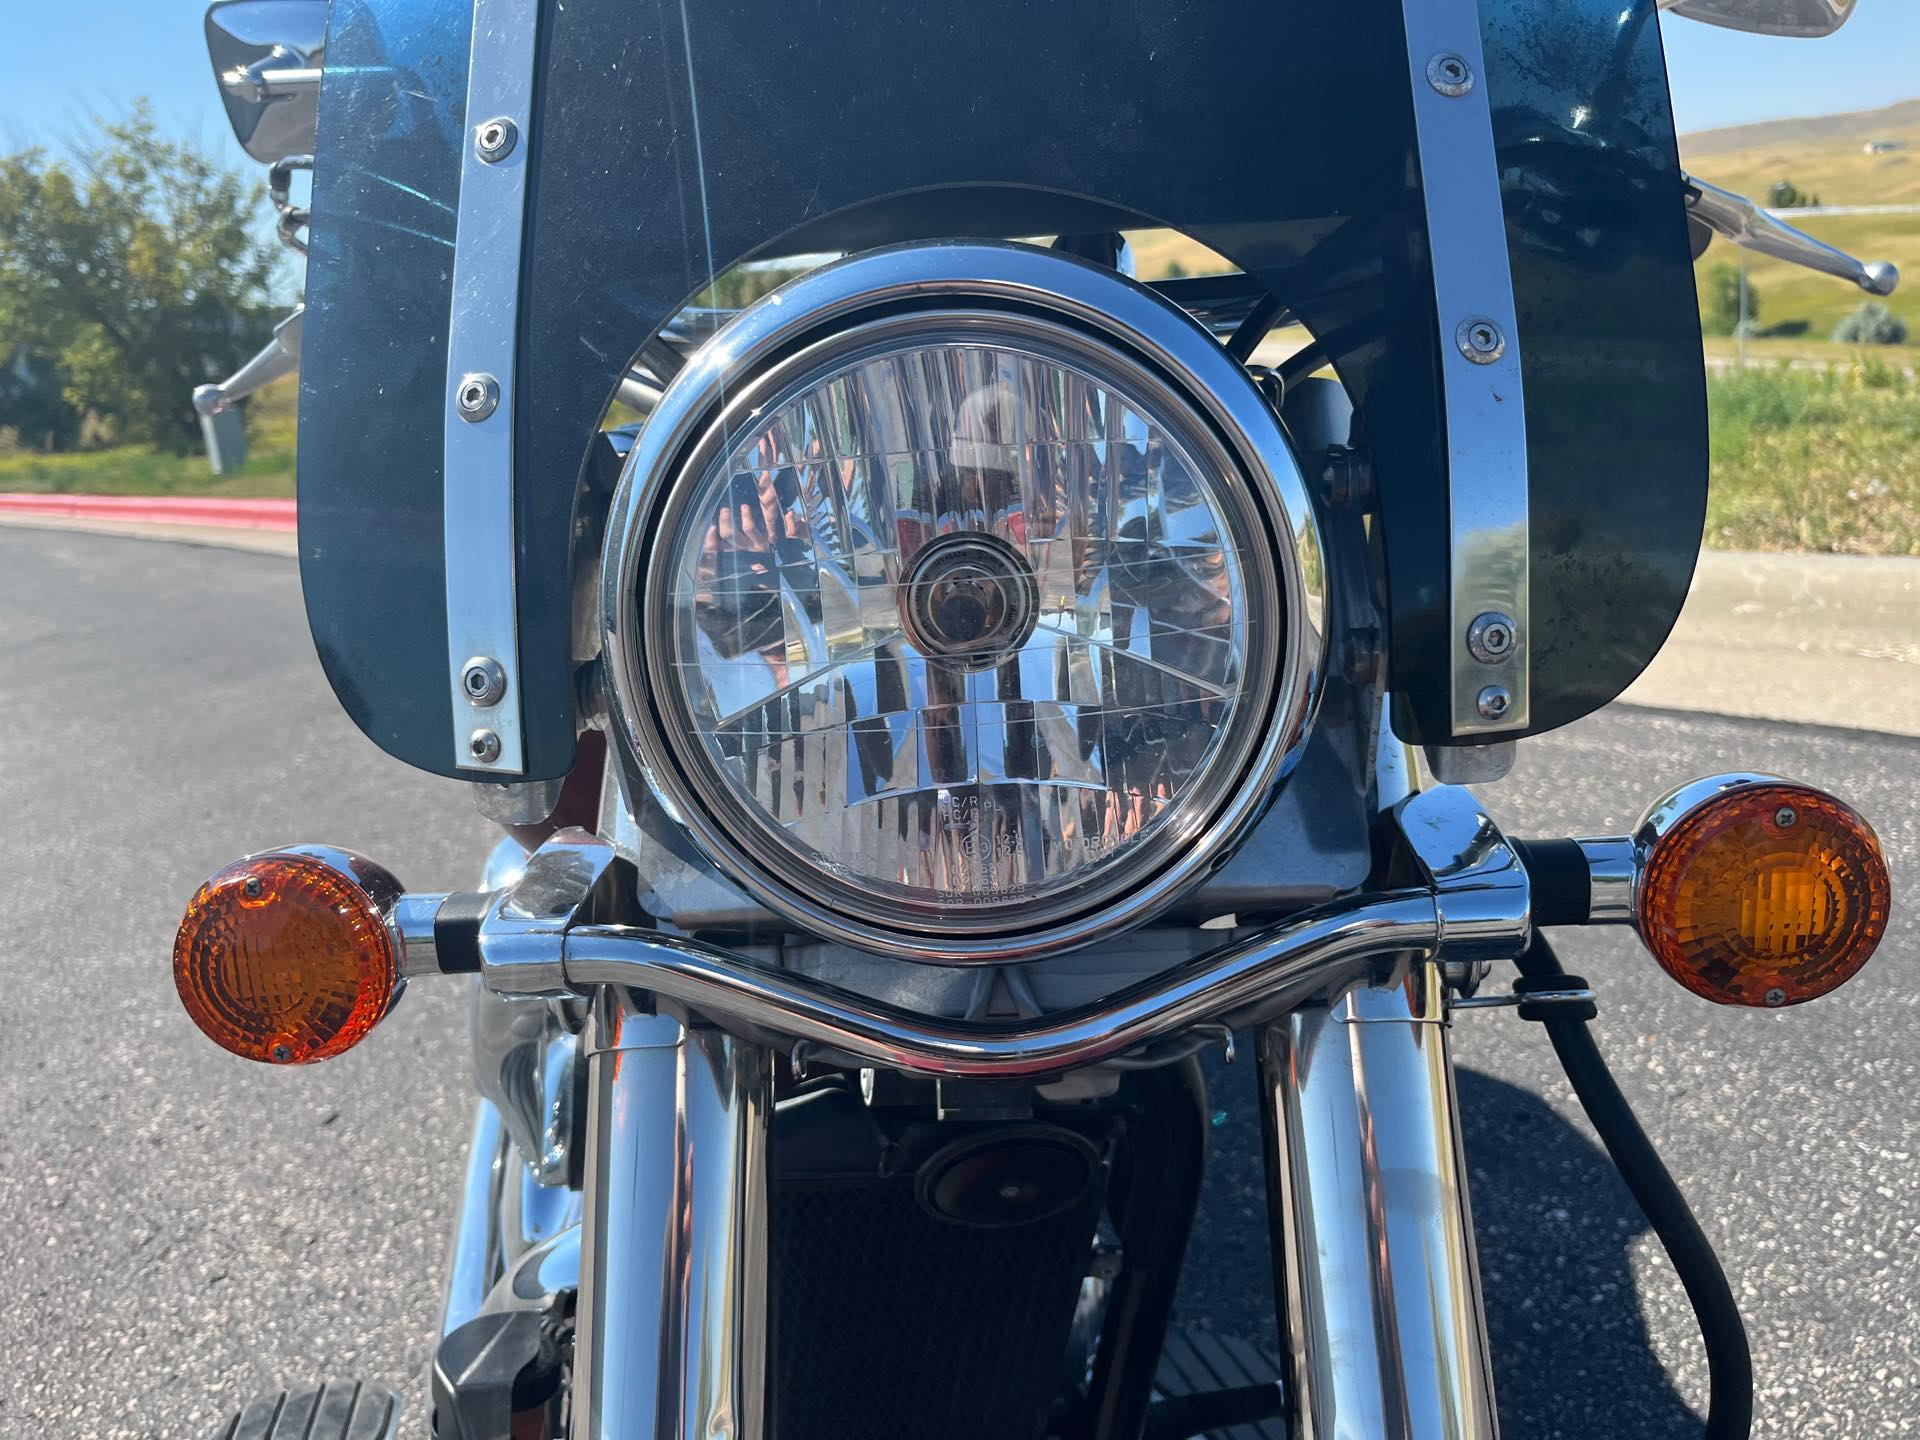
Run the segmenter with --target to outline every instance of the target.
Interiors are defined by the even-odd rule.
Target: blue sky
[[[0,50],[0,149],[24,142],[61,142],[92,112],[116,113],[132,95],[150,95],[166,128],[193,134],[235,164],[249,163],[232,140],[214,93],[202,41],[202,0],[17,0],[9,5]],[[1667,17],[1664,22],[1677,112],[1683,131],[1782,116],[1867,108],[1920,95],[1920,4],[1913,0],[1861,0],[1856,18],[1839,35],[1814,42],[1748,36]],[[1557,0],[1508,0],[1512,3],[1553,3]]]

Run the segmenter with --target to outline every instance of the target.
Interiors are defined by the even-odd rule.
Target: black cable
[[[1672,1262],[1697,1317],[1711,1376],[1706,1440],[1743,1440],[1751,1434],[1753,1399],[1751,1355],[1744,1326],[1721,1264],[1675,1183],[1612,1076],[1584,1018],[1548,1012],[1539,1017],[1581,1105]],[[1549,943],[1538,931],[1517,966],[1529,981],[1562,980],[1566,975]]]

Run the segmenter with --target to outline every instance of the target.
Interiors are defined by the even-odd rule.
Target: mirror
[[[1853,13],[1855,0],[1659,0],[1660,9],[1715,25],[1760,34],[1800,37],[1828,36],[1844,25]]]
[[[268,164],[313,151],[320,72],[325,50],[327,0],[218,0],[208,10],[205,24],[208,49],[221,96],[237,140],[252,158]]]

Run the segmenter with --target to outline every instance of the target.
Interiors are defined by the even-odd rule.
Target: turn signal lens
[[[238,1056],[274,1065],[306,1063],[336,1056],[362,1040],[390,1009],[398,991],[398,949],[379,902],[355,876],[315,855],[276,852],[237,862],[204,884],[191,900],[177,934],[172,963],[178,992],[189,1015],[209,1038]]]
[[[1654,830],[1640,881],[1637,903],[1640,934],[1658,963],[1686,988],[1717,1003],[1761,1007],[1792,1005],[1819,997],[1842,985],[1864,966],[1884,934],[1890,906],[1889,875],[1878,841],[1866,821],[1847,805],[1810,787],[1779,781],[1736,784],[1676,813]]]

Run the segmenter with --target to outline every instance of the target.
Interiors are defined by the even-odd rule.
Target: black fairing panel
[[[744,258],[960,234],[1029,234],[1168,224],[1222,253],[1274,290],[1323,341],[1354,398],[1375,461],[1388,571],[1391,673],[1406,739],[1447,739],[1447,482],[1435,308],[1398,0],[1138,0],[1030,5],[575,1],[543,6],[515,402],[518,607],[529,776],[563,773],[573,748],[566,581],[578,482],[593,431],[629,358],[715,273]],[[1706,484],[1704,390],[1686,225],[1653,0],[1485,0],[1483,28],[1526,378],[1532,494],[1534,729],[1553,729],[1614,698],[1657,651],[1684,599],[1701,530]],[[345,707],[384,749],[424,769],[454,774],[446,674],[440,418],[470,8],[447,0],[336,0],[322,108],[301,432],[301,552],[314,639]]]

